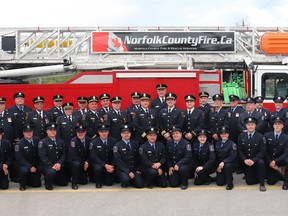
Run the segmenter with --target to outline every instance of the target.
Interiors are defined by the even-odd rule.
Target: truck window
[[[288,74],[284,73],[264,73],[262,77],[262,88],[263,96],[268,99],[272,99],[275,96],[281,96],[285,98],[288,94],[287,88],[288,86]]]

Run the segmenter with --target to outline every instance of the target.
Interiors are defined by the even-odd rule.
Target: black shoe
[[[188,187],[188,185],[181,185],[181,190],[186,190]]]
[[[53,190],[53,189],[52,185],[45,185],[46,190]]]
[[[148,184],[145,186],[149,189],[152,189],[153,187],[153,185],[149,184]]]
[[[282,189],[283,190],[288,190],[288,185],[287,184],[283,184]]]
[[[266,187],[264,185],[260,185],[259,189],[260,189],[261,192],[265,192],[266,191]]]
[[[77,190],[78,189],[78,185],[76,184],[72,184],[72,188],[73,190]]]
[[[214,177],[210,177],[210,182],[216,182],[216,176]]]
[[[96,188],[102,188],[102,184],[100,183],[96,183]]]
[[[235,187],[234,186],[233,184],[229,184],[226,186],[226,190],[231,190]]]
[[[21,191],[25,191],[26,189],[26,187],[21,185],[20,184],[19,190]]]
[[[127,188],[129,186],[127,184],[123,183],[121,183],[121,187],[123,188]]]

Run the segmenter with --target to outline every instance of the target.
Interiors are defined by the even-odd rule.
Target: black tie
[[[106,146],[107,145],[107,141],[105,141],[102,143]]]
[[[171,113],[171,109],[168,109],[168,113]]]
[[[249,134],[249,139],[252,139],[252,134]]]
[[[56,140],[52,140],[52,142],[56,147]]]
[[[176,149],[178,144],[177,142],[174,142],[174,149]]]
[[[131,149],[130,142],[125,143],[127,144],[127,147],[130,151]]]
[[[33,141],[28,142],[34,147],[34,145]]]
[[[222,142],[220,147],[221,149],[224,145],[224,142]]]
[[[82,144],[85,149],[85,141],[84,140],[80,142],[82,143]]]
[[[3,116],[1,112],[0,117],[1,119]]]
[[[199,147],[199,152],[201,152],[202,148],[202,147],[201,143]]]
[[[277,133],[275,136],[275,140],[278,140],[279,136]]]

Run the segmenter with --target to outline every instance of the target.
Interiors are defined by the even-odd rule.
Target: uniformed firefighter
[[[64,112],[62,107],[63,103],[63,98],[64,98],[63,96],[58,94],[58,95],[53,96],[52,98],[54,106],[55,107],[50,108],[48,111],[52,114],[53,118],[53,122],[56,122],[57,117],[62,116],[60,115],[64,115]]]
[[[146,185],[147,188],[151,189],[155,185],[161,187],[167,187],[167,180],[164,169],[166,161],[166,152],[164,144],[158,141],[157,140],[157,129],[153,128],[150,128],[146,130],[147,141],[141,146],[140,147],[139,152],[141,160],[141,167],[143,175]]]
[[[157,111],[157,115],[163,108],[167,107],[166,99],[165,94],[166,96],[167,86],[166,84],[157,84],[156,87],[157,95],[158,97],[153,99],[151,102],[151,108],[156,110]]]
[[[34,128],[32,124],[27,124],[22,127],[22,130],[24,137],[19,140],[14,146],[15,150],[15,158],[17,162],[18,168],[19,166],[19,186],[20,191],[22,191],[26,190],[26,186],[35,187],[40,187],[41,185],[41,175],[38,168],[39,164],[38,149],[38,144],[40,140],[40,138],[35,136],[33,132]],[[46,130],[45,133],[46,135]]]
[[[77,99],[79,109],[78,107],[78,109],[73,111],[73,115],[78,116],[81,118],[82,118],[83,114],[85,114],[88,110],[87,106],[88,98],[84,96],[79,96]]]
[[[199,108],[202,112],[202,116],[204,123],[204,129],[208,130],[209,128],[209,121],[211,109],[211,105],[208,103],[209,93],[203,91],[198,94],[199,98],[199,103],[200,101]]]
[[[143,188],[144,186],[142,175],[140,170],[139,157],[139,147],[137,142],[133,140],[130,139],[131,135],[131,130],[128,125],[124,125],[120,130],[121,136],[122,139],[116,143],[113,149],[113,154],[116,167],[116,173],[119,178],[121,183],[121,187],[125,188],[129,186],[130,185],[132,185],[137,188]]]
[[[260,112],[262,114],[264,122],[263,125],[262,131],[259,131],[263,134],[265,134],[267,132],[271,131],[270,120],[271,122],[271,114],[269,110],[265,108],[263,108],[263,104],[264,98],[262,96],[258,96],[254,98],[256,103],[255,105],[256,109],[256,111]]]
[[[126,108],[127,118],[128,124],[132,130],[132,134],[131,139],[135,139],[135,124],[133,120],[133,118],[138,110],[140,109],[140,93],[135,91],[131,95],[132,101],[132,105],[131,105]]]
[[[3,128],[4,132],[3,135],[3,139],[5,139],[9,141],[11,145],[14,141],[14,124],[13,120],[14,118],[13,113],[11,113],[6,109],[6,101],[7,99],[3,97],[0,97],[0,127]]]
[[[275,109],[275,111],[273,112],[271,112],[270,125],[270,131],[272,131],[274,130],[273,125],[273,119],[280,117],[284,122],[283,132],[287,134],[288,134],[288,115],[287,108],[285,108],[283,107],[283,103],[285,100],[286,99],[280,96],[276,96],[273,98]]]
[[[102,93],[99,97],[100,102],[101,104],[101,108],[98,109],[98,111],[100,115],[100,117],[104,117],[102,116],[105,115],[109,112],[111,108],[110,107],[110,95],[106,93]]]

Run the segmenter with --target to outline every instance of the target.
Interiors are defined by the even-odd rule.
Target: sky
[[[47,1],[31,0],[19,1],[12,0],[8,1],[1,1],[0,27],[98,27],[96,26],[105,27],[146,26],[233,26],[245,24],[249,26],[284,27],[288,26],[288,15],[287,11],[288,5],[288,0],[187,0],[72,0],[53,0]]]

